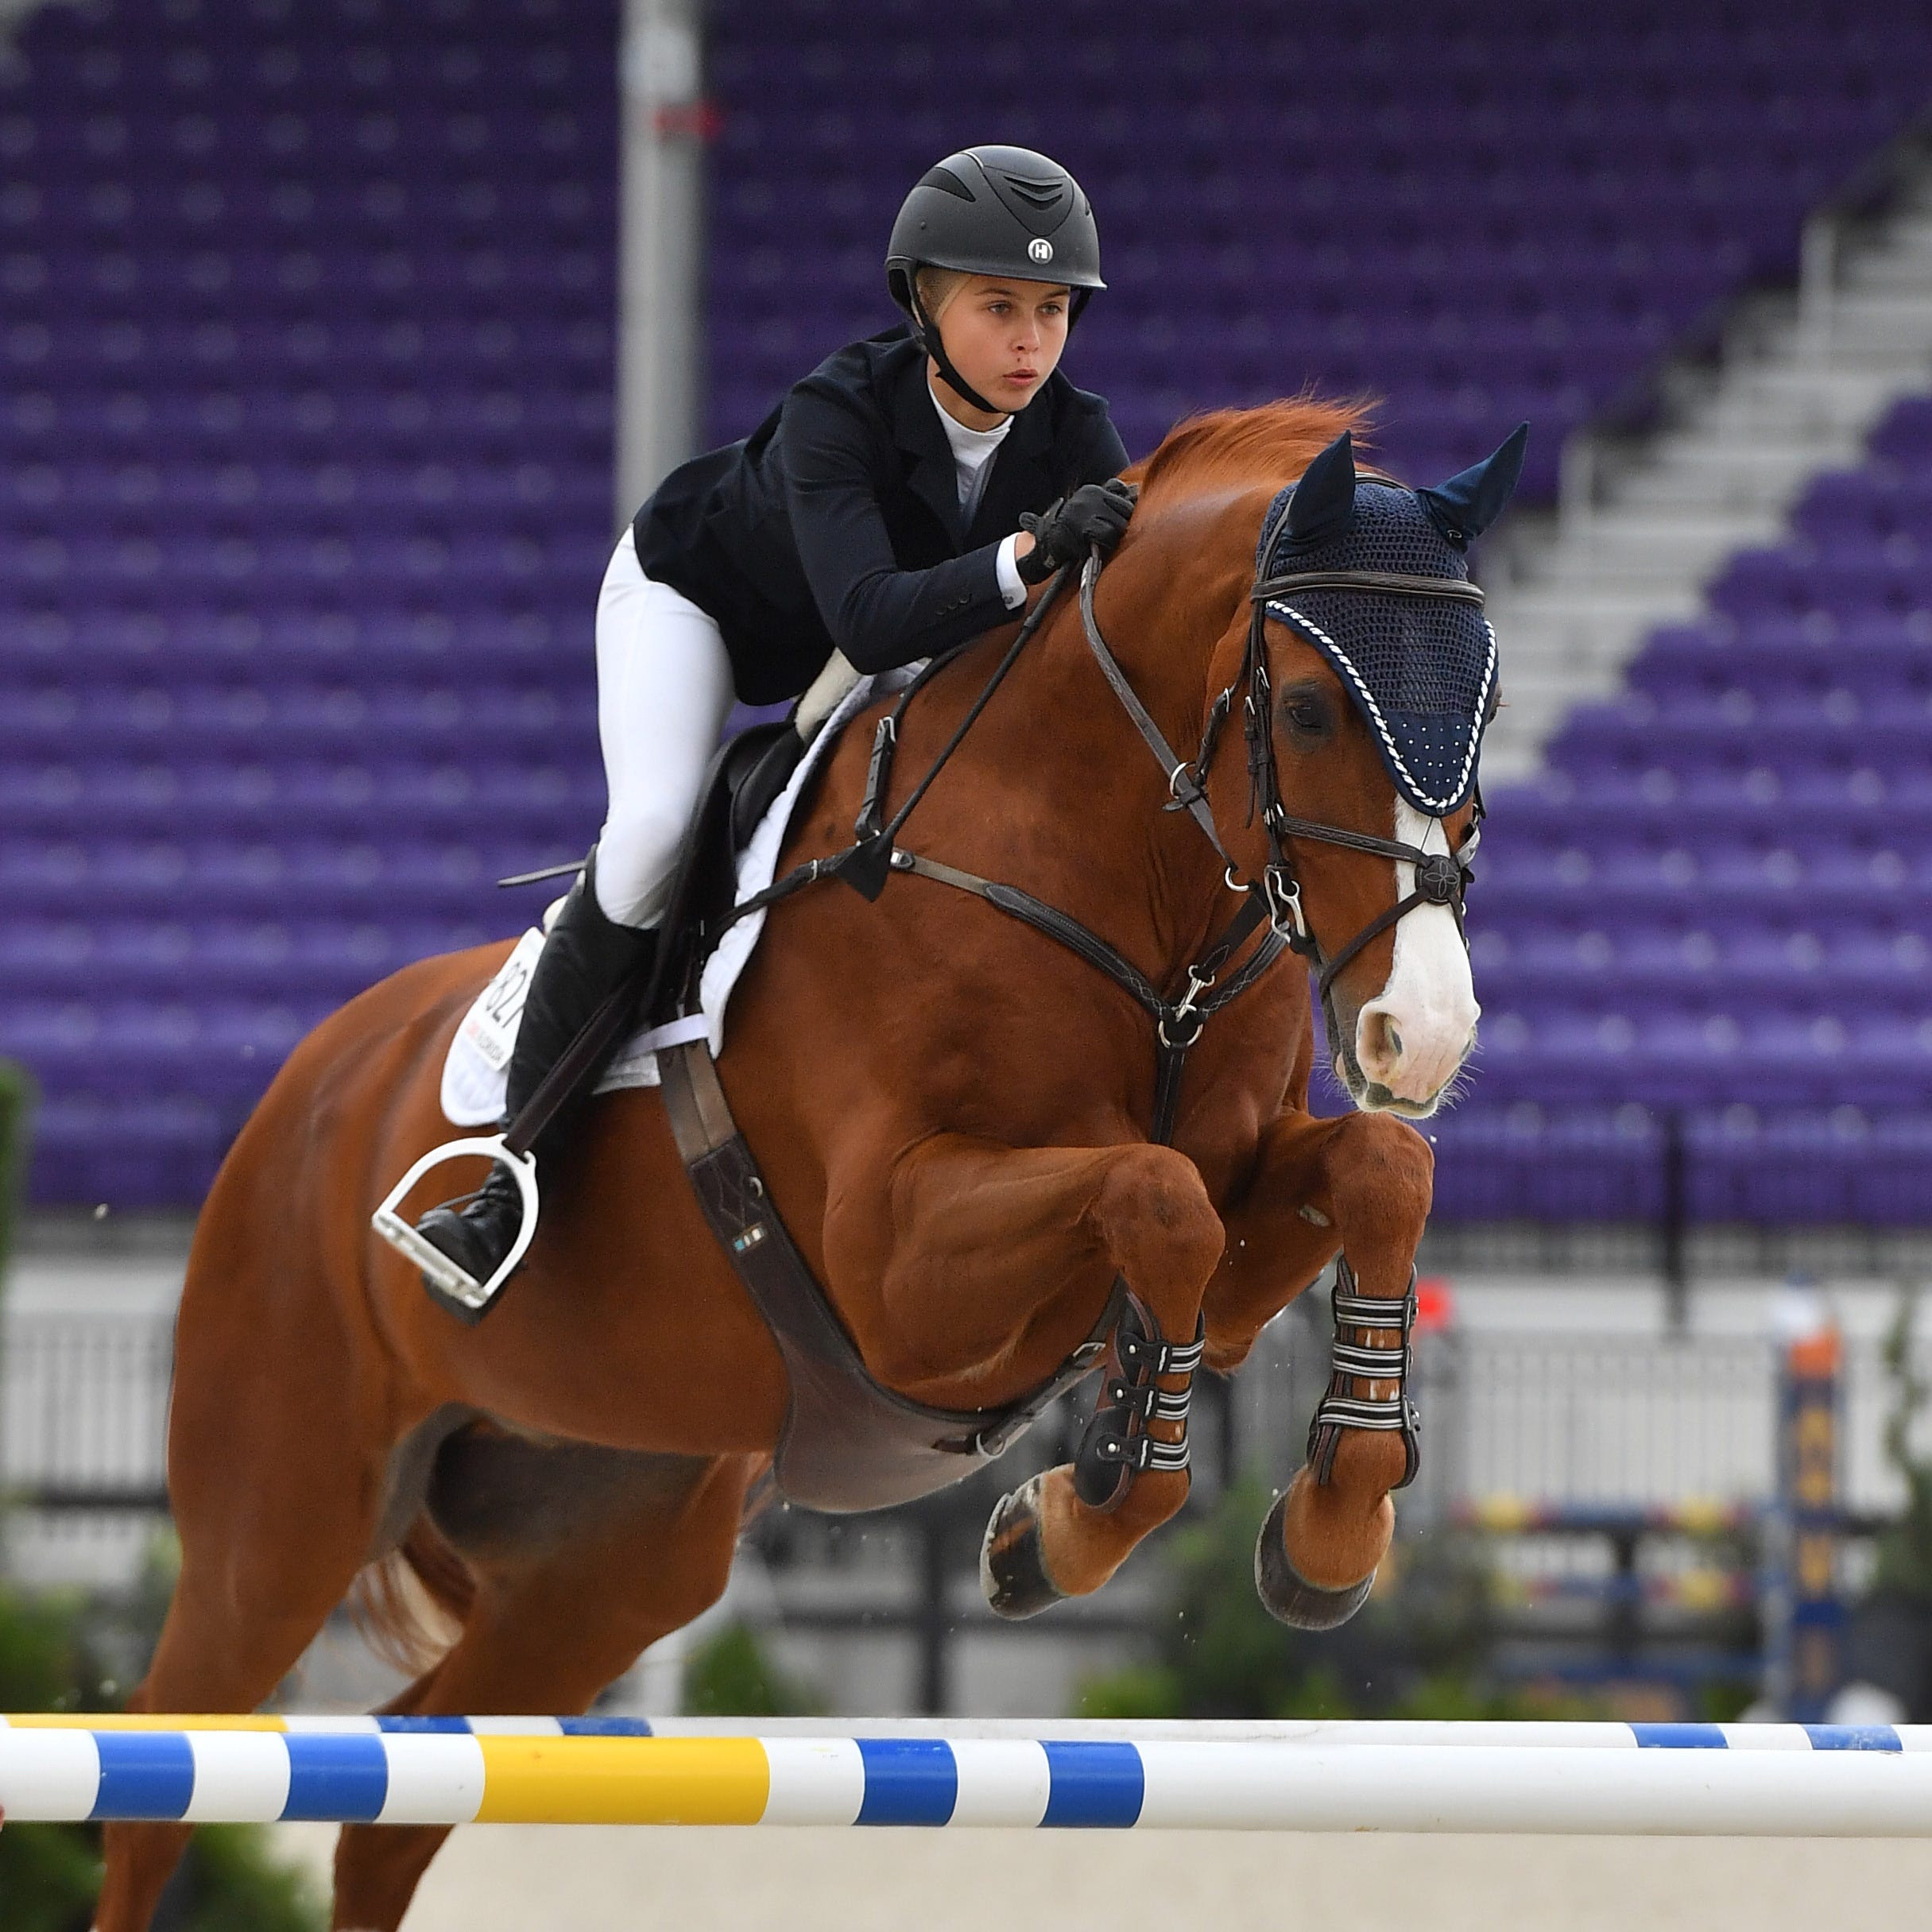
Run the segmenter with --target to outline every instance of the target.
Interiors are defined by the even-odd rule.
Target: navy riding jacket
[[[840,350],[798,384],[749,439],[693,459],[672,472],[636,516],[633,535],[645,574],[687,596],[719,623],[741,699],[774,703],[802,693],[837,646],[861,672],[877,672],[932,654],[1010,620],[997,577],[997,549],[1025,511],[1038,512],[1080,485],[1117,476],[1128,459],[1103,397],[1075,389],[1058,370],[1011,422],[970,525],[962,520],[954,459],[927,383],[926,357],[903,326]]]

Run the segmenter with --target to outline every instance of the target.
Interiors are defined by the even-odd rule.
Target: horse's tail
[[[349,1615],[359,1632],[378,1658],[413,1677],[427,1671],[453,1646],[475,1600],[476,1580],[461,1556],[425,1514],[419,1514],[399,1547],[367,1566],[358,1575],[348,1598]]]

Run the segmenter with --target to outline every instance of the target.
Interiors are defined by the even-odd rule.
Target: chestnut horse
[[[168,1465],[183,1567],[151,1670],[131,1702],[148,1712],[248,1712],[269,1698],[366,1566],[408,1563],[455,1620],[456,1638],[391,1708],[412,1713],[573,1713],[724,1589],[751,1481],[768,1467],[787,1405],[779,1352],[699,1211],[655,1089],[619,1091],[596,1103],[569,1171],[554,1176],[529,1261],[483,1326],[453,1322],[370,1225],[391,1179],[445,1136],[438,1077],[455,1028],[506,948],[425,959],[358,997],[297,1047],[234,1143],[199,1219],[180,1312]],[[1267,1324],[1343,1250],[1361,1294],[1400,1308],[1431,1197],[1431,1155],[1400,1113],[1427,1114],[1462,1063],[1477,1015],[1454,908],[1432,903],[1374,935],[1329,987],[1330,1033],[1359,1110],[1332,1119],[1307,1110],[1314,1043],[1308,976],[1288,957],[1206,1026],[1187,1068],[1171,1146],[1148,1143],[1155,1055],[1142,1009],[1081,958],[943,885],[896,877],[876,902],[824,884],[783,906],[734,996],[721,1074],[783,1217],[877,1378],[917,1401],[958,1410],[998,1406],[1041,1384],[1087,1337],[1123,1277],[1166,1337],[1186,1340],[1204,1317],[1208,1365],[1233,1369]],[[1217,855],[1096,669],[1073,598],[1062,598],[918,810],[920,850],[1027,889],[1103,935],[1170,998],[1237,901]],[[1191,748],[1245,661],[1256,540],[1272,502],[1356,412],[1305,399],[1187,423],[1144,466],[1132,529],[1098,581],[1094,611],[1134,690],[1171,742]],[[1397,797],[1361,712],[1326,658],[1280,621],[1264,626],[1271,733],[1285,811],[1378,838],[1462,840],[1472,807],[1428,822]],[[1406,1446],[1388,1430],[1342,1431],[1322,1481],[1304,1469],[1270,1520],[1257,1567],[1265,1589],[1353,1606],[1388,1545]],[[1040,1566],[1059,1596],[1093,1592],[1186,1498],[1186,1470],[1155,1466],[1110,1510],[1083,1504],[1065,1466],[1029,1485]],[[1400,902],[1412,868],[1364,850],[1292,840],[1307,924],[1330,955]],[[390,1932],[445,1834],[440,1829],[352,1826],[339,1841],[334,1925]],[[110,1826],[99,1932],[141,1932],[187,1837],[186,1826]],[[1010,629],[942,668],[905,714],[894,791],[902,797],[973,703]],[[865,782],[870,715],[844,736],[794,826],[784,865],[843,846]],[[1237,729],[1204,766],[1206,801],[1234,867],[1259,880],[1270,858]],[[1398,1385],[1359,1376],[1353,1392],[1372,1399]]]

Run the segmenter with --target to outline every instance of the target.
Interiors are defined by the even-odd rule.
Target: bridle
[[[1408,843],[1291,815],[1283,807],[1272,726],[1272,696],[1265,649],[1267,604],[1286,593],[1338,588],[1482,605],[1483,590],[1469,581],[1369,571],[1291,571],[1264,577],[1260,565],[1249,594],[1251,612],[1241,670],[1210,706],[1199,748],[1193,761],[1181,761],[1140,701],[1100,630],[1094,605],[1101,560],[1096,552],[1086,562],[1080,583],[1080,610],[1088,645],[1113,690],[1167,774],[1171,809],[1188,811],[1224,861],[1225,885],[1264,905],[1273,933],[1317,969],[1318,997],[1325,1001],[1335,978],[1373,940],[1419,906],[1450,908],[1465,946],[1465,900],[1483,812],[1479,789],[1471,822],[1454,852],[1431,854]],[[1283,839],[1306,840],[1407,863],[1415,867],[1415,889],[1364,926],[1332,955],[1322,954],[1303,906],[1300,883]],[[1206,775],[1237,695],[1242,699],[1249,783],[1249,823],[1259,812],[1268,839],[1268,858],[1259,881],[1245,877],[1223,845],[1206,795]],[[1285,495],[1264,532],[1259,556],[1270,558],[1285,525],[1290,502]]]
[[[1104,563],[1096,550],[1080,570],[1078,602],[1086,641],[1109,685],[1167,775],[1171,810],[1187,810],[1222,859],[1227,889],[1242,895],[1239,908],[1186,969],[1187,988],[1171,999],[1102,936],[1019,887],[985,878],[900,844],[900,830],[1057,602],[1073,573],[1071,564],[1057,571],[948,740],[889,819],[884,811],[903,717],[911,701],[958,652],[933,658],[879,721],[852,844],[803,863],[698,930],[682,975],[682,1012],[695,1012],[701,966],[727,927],[822,881],[837,877],[874,900],[894,873],[916,876],[971,895],[1076,954],[1125,991],[1155,1023],[1156,1076],[1150,1138],[1163,1144],[1171,1136],[1186,1063],[1208,1020],[1260,981],[1287,951],[1313,963],[1324,1002],[1336,975],[1376,935],[1423,904],[1449,906],[1462,931],[1464,899],[1481,804],[1455,853],[1432,854],[1402,842],[1291,816],[1283,809],[1270,723],[1272,699],[1265,656],[1266,602],[1289,588],[1343,588],[1481,603],[1482,592],[1468,582],[1362,571],[1255,575],[1249,628],[1241,672],[1214,701],[1195,758],[1181,760],[1140,700],[1101,632],[1094,610],[1094,590]],[[1409,863],[1415,867],[1415,889],[1370,921],[1331,957],[1321,952],[1303,907],[1300,885],[1283,839],[1303,839]],[[1246,877],[1223,845],[1204,790],[1208,769],[1237,697],[1242,696],[1250,784],[1249,823],[1259,811],[1268,836],[1268,858],[1260,880]],[[1260,556],[1269,558],[1286,521],[1286,494],[1266,529]]]

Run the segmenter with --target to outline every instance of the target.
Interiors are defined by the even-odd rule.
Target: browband
[[[1481,587],[1466,580],[1381,572],[1345,571],[1287,572],[1257,583],[1251,594],[1255,601],[1267,602],[1285,593],[1318,589],[1355,588],[1397,594],[1448,598],[1483,606],[1485,596]]]

